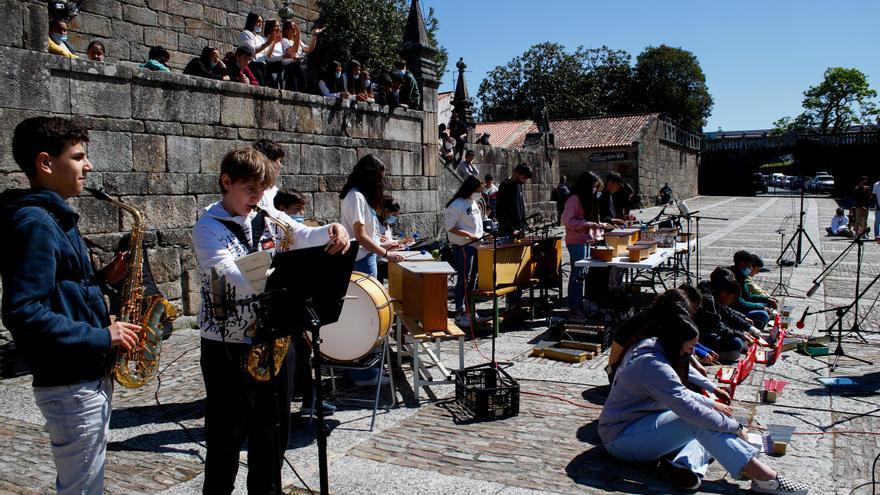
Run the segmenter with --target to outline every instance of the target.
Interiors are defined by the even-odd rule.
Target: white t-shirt
[[[873,185],[873,193],[875,196],[876,206],[877,204],[878,209],[880,209],[880,180]]]
[[[848,226],[849,218],[845,215],[838,216],[836,214],[832,219],[831,225],[831,229],[833,233],[837,233],[840,228]]]
[[[266,62],[268,58],[267,50],[262,51],[264,52],[257,53],[257,50],[266,43],[266,39],[260,35],[244,29],[239,36],[239,46],[243,45],[251,47],[255,54],[253,60],[256,62]]]
[[[457,245],[464,245],[470,243],[471,240],[448,231],[453,228],[458,228],[466,232],[471,233],[478,237],[482,237],[484,233],[482,213],[479,204],[470,198],[457,198],[446,208],[444,213],[447,235],[450,242]]]
[[[469,175],[473,175],[478,177],[480,172],[475,163],[469,163],[463,159],[457,164],[457,171],[460,177],[464,179]]]
[[[300,46],[298,47],[296,55],[297,59],[289,58],[282,59],[285,66],[292,63],[298,59],[300,60],[304,58],[305,54],[304,49],[308,46],[300,39]],[[291,47],[293,46],[293,41],[286,38],[282,38],[281,45],[281,51],[282,55]]]
[[[341,223],[346,229],[351,238],[355,240],[354,224],[359,223],[363,224],[366,235],[379,245],[379,221],[376,212],[368,203],[364,195],[356,188],[352,188],[347,194],[343,200],[341,206]],[[362,245],[359,249],[356,259],[360,260],[366,257],[370,253]]]

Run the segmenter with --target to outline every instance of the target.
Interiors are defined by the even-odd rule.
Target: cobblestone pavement
[[[497,341],[496,358],[514,363],[507,371],[521,383],[519,416],[489,423],[463,423],[452,400],[453,388],[447,385],[424,388],[417,404],[411,386],[412,368],[407,360],[395,374],[399,406],[379,410],[375,431],[369,433],[370,411],[346,406],[327,421],[333,431],[329,439],[331,492],[339,494],[402,494],[479,493],[504,495],[546,493],[669,493],[671,487],[655,476],[650,466],[630,466],[611,459],[601,446],[596,433],[596,419],[607,392],[603,356],[573,366],[530,356],[533,345],[547,336],[546,321],[540,320],[504,332]],[[870,464],[880,448],[880,437],[859,432],[880,432],[880,373],[876,367],[842,357],[837,371],[832,375],[820,360],[788,352],[771,369],[758,365],[736,394],[736,411],[758,431],[776,423],[797,428],[785,456],[767,458],[769,464],[813,485],[812,493],[869,494]],[[198,364],[198,336],[195,330],[180,330],[165,344],[160,378],[139,390],[115,389],[107,467],[107,493],[201,494],[203,462],[203,386]],[[788,243],[797,219],[797,199],[765,196],[755,198],[701,197],[687,203],[706,218],[700,221],[701,241],[700,273],[705,278],[713,266],[730,264],[733,252],[742,248],[762,255],[769,270],[758,277],[763,286],[772,290],[780,280],[775,262],[780,250],[779,226],[784,226]],[[42,419],[33,402],[29,377],[0,380],[0,493],[52,493],[54,473],[47,436],[42,431]],[[792,294],[784,301],[795,306],[794,314],[851,302],[855,289],[856,260],[853,251],[838,265],[810,299],[803,296],[823,267],[813,252],[797,268],[783,267],[783,282]],[[309,486],[318,487],[314,423],[294,414],[287,459]],[[852,335],[842,340],[846,353],[880,363],[880,339],[875,333],[880,322],[880,305],[874,305],[880,287],[869,288],[859,309],[859,319],[867,344]],[[806,199],[805,230],[829,264],[850,243],[823,235],[836,205],[831,199]],[[713,464],[700,493],[735,493],[747,486]],[[776,404],[762,404],[757,398],[764,377],[785,377],[790,383]],[[860,283],[863,289],[880,270],[880,245],[866,243]],[[484,363],[491,349],[487,338],[481,337],[465,343],[465,364]],[[835,318],[834,313],[808,317],[801,335],[823,336]],[[828,375],[852,377],[859,385],[849,390],[829,390],[815,380]],[[456,344],[447,341],[440,346],[442,362],[449,367],[457,366]],[[355,388],[342,378],[338,396],[367,398],[369,390]],[[282,474],[287,485],[303,486],[288,466]],[[243,464],[235,493],[245,493]],[[844,317],[845,335],[853,324],[852,315]],[[658,210],[646,209],[639,216],[650,219]]]

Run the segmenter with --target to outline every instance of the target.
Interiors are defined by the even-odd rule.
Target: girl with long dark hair
[[[356,259],[355,270],[377,277],[377,254],[393,262],[402,261],[403,257],[392,250],[383,248],[380,244],[379,221],[378,215],[382,211],[384,194],[384,176],[386,168],[382,161],[373,154],[368,154],[359,160],[350,174],[340,194],[343,226],[347,229],[349,235],[357,240],[360,246]]]
[[[266,85],[266,63],[273,50],[275,44],[280,44],[281,40],[280,32],[272,33],[267,33],[267,37],[262,37],[264,23],[262,16],[254,12],[248,13],[243,31],[239,34],[239,46],[249,46],[253,52],[253,59],[248,66],[254,74],[261,86]]]
[[[346,100],[351,99],[352,95],[346,91],[345,86],[342,79],[344,71],[341,63],[337,61],[331,61],[325,70],[325,74],[319,82],[319,89],[322,96],[336,98],[340,98]]]
[[[736,478],[745,473],[753,480],[751,490],[758,493],[806,495],[807,485],[786,478],[757,459],[758,449],[748,443],[748,433],[733,417],[730,407],[687,388],[690,358],[698,341],[699,333],[689,313],[677,299],[686,301],[688,296],[668,297],[670,305],[659,314],[658,322],[663,328],[658,336],[647,338],[633,345],[623,356],[608,397],[599,418],[599,434],[607,451],[614,457],[627,462],[642,463],[659,460],[656,470],[677,487],[688,490],[698,490],[710,462],[714,459]],[[672,461],[665,457],[670,454],[674,455]],[[668,292],[684,292],[677,289]]]
[[[287,20],[282,23],[282,41],[284,72],[284,88],[291,91],[306,92],[308,88],[306,73],[306,56],[316,48],[318,37],[325,27],[316,27],[312,29],[310,42],[307,44],[302,41],[302,34],[299,26],[295,21]]]
[[[456,323],[459,327],[470,327],[471,322],[465,304],[466,286],[468,293],[476,288],[476,249],[472,242],[483,237],[483,224],[484,216],[479,203],[482,195],[483,185],[474,175],[468,175],[452,198],[447,202],[444,214],[448,240],[453,246],[454,264],[458,274],[454,294],[454,300],[457,312]]]
[[[612,228],[609,224],[600,222],[597,193],[602,190],[602,182],[593,172],[584,172],[576,180],[571,194],[566,201],[561,218],[562,223],[565,228],[565,242],[571,259],[571,269],[568,287],[568,305],[571,317],[577,319],[582,319],[586,317],[582,307],[584,296],[584,269],[574,266],[576,262],[585,259],[587,251],[587,246],[595,244],[604,239],[604,230]]]

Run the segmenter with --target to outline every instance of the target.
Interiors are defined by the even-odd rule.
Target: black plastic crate
[[[487,364],[455,371],[456,403],[464,409],[478,421],[501,419],[518,415],[520,399],[520,388],[518,383],[505,371],[490,364]]]

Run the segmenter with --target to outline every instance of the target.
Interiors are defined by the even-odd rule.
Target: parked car
[[[804,177],[802,176],[793,176],[790,184],[790,188],[793,190],[799,190],[803,188],[804,186]]]
[[[833,176],[826,174],[824,175],[816,175],[810,182],[811,185],[810,190],[817,192],[830,192],[834,190],[835,184],[835,180]]]
[[[768,191],[768,187],[763,175],[759,173],[754,173],[752,181],[752,189],[754,192],[767,193]]]
[[[781,187],[783,184],[784,178],[784,174],[780,173],[773,173],[770,177],[770,186],[777,187]]]
[[[782,187],[789,189],[791,186],[795,177],[793,176],[784,176],[782,184]]]

